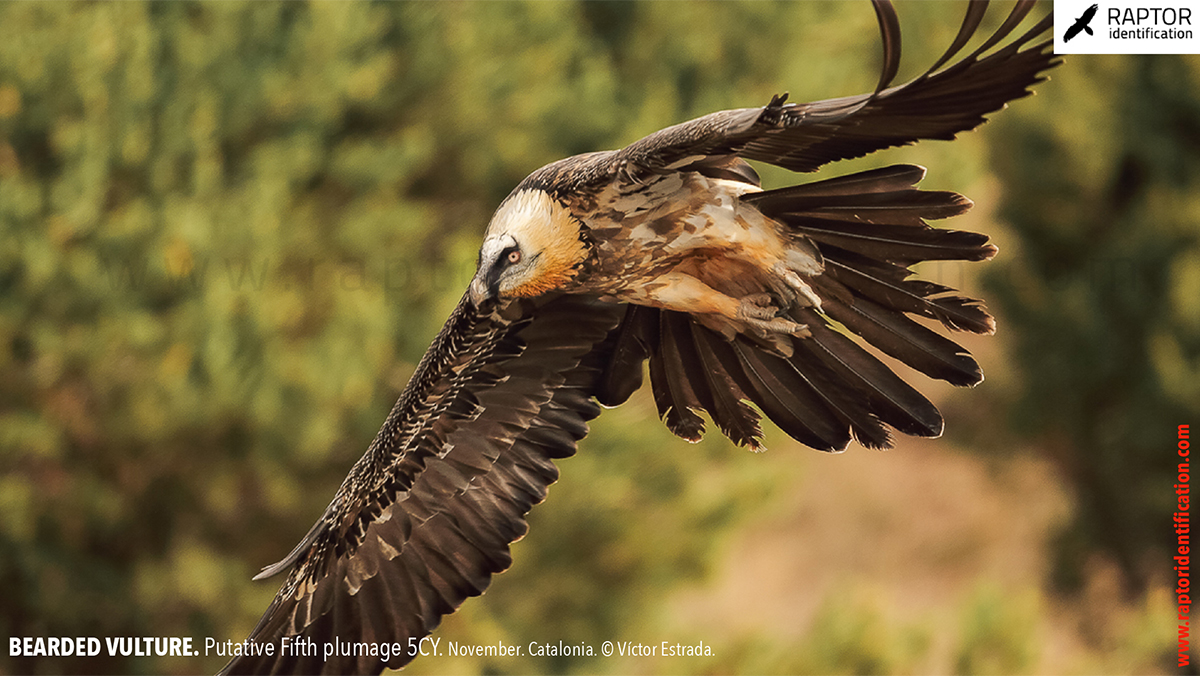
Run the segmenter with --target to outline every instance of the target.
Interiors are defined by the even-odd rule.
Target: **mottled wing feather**
[[[979,27],[987,2],[971,2],[956,40],[930,71],[903,85],[886,88],[898,69],[900,54],[899,27],[889,0],[875,0],[884,46],[884,60],[879,89],[873,93],[802,104],[784,104],[786,96],[776,97],[765,107],[721,111],[658,131],[628,146],[606,162],[613,166],[630,165],[653,171],[670,170],[714,156],[734,155],[773,164],[796,171],[812,171],[831,161],[858,157],[883,148],[909,144],[922,139],[949,139],[982,123],[986,114],[1002,108],[1006,102],[1028,95],[1030,86],[1042,79],[1041,73],[1057,63],[1049,41],[1029,45],[1051,27],[1050,15],[1001,49],[987,53],[1013,31],[1029,13],[1033,2],[1017,2],[1003,25],[979,49],[943,70],[937,70],[961,50]]]
[[[600,407],[591,398],[611,350],[607,338],[623,317],[624,307],[578,297],[559,297],[547,301],[514,303],[478,313],[464,299],[438,336],[368,452],[355,467],[321,520],[292,555],[270,570],[291,569],[287,581],[249,638],[257,643],[275,643],[275,657],[236,657],[223,673],[373,673],[402,666],[412,658],[405,653],[384,661],[374,656],[280,656],[282,636],[315,640],[319,646],[336,639],[409,646],[409,638],[422,639],[467,598],[482,593],[493,575],[510,566],[509,544],[526,533],[525,513],[542,499],[559,474],[551,459],[570,456]]]

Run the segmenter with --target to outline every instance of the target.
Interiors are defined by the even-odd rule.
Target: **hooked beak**
[[[492,289],[489,289],[484,276],[484,270],[480,270],[473,279],[469,286],[468,292],[471,303],[478,308],[487,300],[495,295]]]
[[[490,237],[486,239],[481,247],[477,272],[469,286],[468,292],[471,301],[476,308],[480,307],[482,303],[499,295],[499,286],[501,271],[501,267],[498,260],[504,248],[516,242],[510,235],[500,237]]]

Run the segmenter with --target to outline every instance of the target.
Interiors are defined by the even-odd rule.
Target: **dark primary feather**
[[[707,392],[707,384],[694,365],[689,370],[683,365],[680,348],[688,343],[683,335],[676,335],[672,329],[690,331],[690,319],[684,318],[686,323],[674,322],[672,313],[652,310],[643,315],[642,321],[652,322],[660,328],[655,333],[658,337],[650,354],[650,365],[649,369],[655,402],[660,416],[673,433],[690,441],[699,441],[703,434],[705,427],[703,419],[694,412],[705,407],[696,390]],[[621,326],[623,331],[645,331],[649,330],[634,323],[626,323]],[[710,412],[716,408],[710,404],[706,407]]]
[[[667,313],[665,320],[680,324],[680,339],[686,346],[689,332],[695,367],[692,371],[693,377],[704,378],[711,393],[711,405],[706,405],[724,435],[737,444],[757,445],[763,436],[758,415],[742,401],[745,397],[741,385],[743,381],[737,369],[726,368],[731,363],[710,337],[700,332],[688,331],[692,319],[679,313]]]
[[[657,324],[643,320],[641,316],[655,313],[654,309],[640,306],[629,306],[622,324],[634,327],[632,330],[620,330],[609,361],[605,368],[596,392],[597,402],[607,406],[616,406],[625,402],[643,384],[643,363],[649,355],[649,347],[656,339]]]

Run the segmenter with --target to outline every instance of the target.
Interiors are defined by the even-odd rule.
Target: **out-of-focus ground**
[[[755,522],[733,538],[710,580],[671,598],[669,615],[677,619],[679,633],[694,637],[775,636],[777,643],[750,642],[738,663],[754,664],[756,650],[765,663],[779,664],[779,651],[794,650],[796,672],[822,673],[822,667],[845,668],[847,650],[860,655],[860,672],[939,673],[1161,673],[1166,643],[1174,631],[1174,610],[1169,589],[1160,580],[1142,601],[1124,595],[1114,566],[1094,557],[1082,596],[1067,601],[1045,588],[1051,564],[1048,543],[1069,518],[1074,503],[1052,465],[1034,449],[1014,447],[1007,457],[981,457],[956,444],[953,432],[975,400],[986,397],[987,382],[974,392],[935,387],[934,401],[947,412],[948,437],[934,440],[903,438],[890,451],[870,451],[855,445],[841,455],[817,454],[781,438],[755,462],[769,463],[780,475],[793,477],[790,490],[774,497]],[[1003,329],[997,337],[964,340],[988,373],[999,373],[1004,363]],[[989,661],[966,655],[973,649],[992,657]],[[993,641],[991,649],[977,650],[977,641]]]
[[[988,627],[969,627],[974,615],[995,613],[993,630],[1018,630],[1000,650],[1018,653],[1000,657],[995,672],[1011,666],[1024,673],[1125,673],[1154,670],[1152,665],[1108,658],[1118,648],[1156,658],[1146,641],[1161,643],[1170,630],[1171,610],[1167,589],[1156,589],[1144,607],[1123,600],[1112,569],[1096,562],[1082,603],[1060,604],[1040,586],[1049,565],[1044,544],[1072,506],[1048,463],[1016,451],[1009,460],[986,461],[966,454],[942,441],[911,441],[889,452],[851,451],[835,457],[782,449],[761,460],[798,476],[792,493],[779,497],[756,525],[736,537],[711,581],[671,600],[680,628],[700,636],[768,634],[807,652],[817,623],[859,625],[866,641],[878,640],[882,652],[908,632],[914,641],[911,667],[923,673],[962,673],[956,654],[967,632]]]

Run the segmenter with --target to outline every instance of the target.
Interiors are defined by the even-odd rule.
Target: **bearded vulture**
[[[731,441],[754,448],[761,442],[760,412],[798,442],[823,451],[842,451],[852,439],[869,448],[889,447],[892,430],[921,437],[939,437],[944,423],[936,407],[863,346],[863,342],[933,378],[968,387],[982,381],[981,369],[965,349],[908,315],[930,318],[948,329],[991,335],[995,323],[982,304],[938,283],[912,278],[909,266],[925,260],[983,261],[998,251],[983,234],[930,227],[926,222],[963,213],[972,203],[959,194],[916,189],[925,169],[904,164],[764,192],[749,159],[801,172],[923,139],[949,139],[984,122],[984,116],[1025,95],[1057,61],[1044,38],[1051,16],[997,49],[1032,10],[1033,1],[1018,2],[1000,28],[975,51],[947,66],[979,28],[987,3],[971,3],[952,46],[926,73],[903,85],[891,86],[900,60],[899,23],[890,0],[874,0],[884,51],[882,74],[873,93],[797,105],[777,95],[766,106],[722,111],[658,131],[619,150],[595,152],[562,160],[531,173],[499,206],[484,235],[475,276],[374,439],[315,525],[285,559],[264,569],[258,579],[286,572],[286,581],[244,645],[257,645],[227,664],[225,673],[375,673],[409,663],[414,645],[512,563],[508,546],[526,533],[525,515],[559,476],[553,460],[572,455],[601,406],[618,406],[641,386],[645,362],[658,412],[671,432],[694,442],[704,432],[703,410]],[[298,643],[324,645],[336,639],[344,643],[390,644],[392,654],[333,655],[294,649]]]

